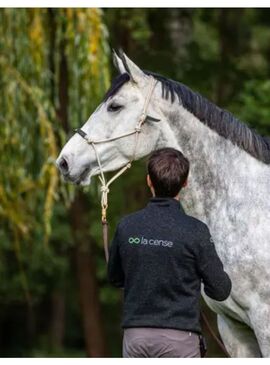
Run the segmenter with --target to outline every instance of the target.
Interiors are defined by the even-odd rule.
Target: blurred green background
[[[115,73],[112,65],[111,48],[122,48],[141,68],[157,72],[182,82],[210,99],[221,107],[228,109],[262,134],[270,134],[270,9],[76,9],[0,9],[0,262],[0,357],[91,356],[121,356],[122,331],[120,327],[122,292],[108,285],[101,236],[99,190],[97,180],[88,188],[80,188],[63,183],[54,165],[54,160],[74,129],[82,125],[100,102]],[[111,235],[120,217],[145,205],[150,195],[145,184],[145,161],[140,161],[111,188],[109,215]],[[211,338],[208,337],[209,356],[222,356]],[[215,327],[215,314],[208,313]]]

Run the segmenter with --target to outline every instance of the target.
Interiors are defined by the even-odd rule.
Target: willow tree
[[[73,128],[86,120],[102,97],[109,83],[107,32],[103,22],[102,10],[96,9],[1,9],[0,14],[0,82],[1,86],[0,111],[0,171],[0,214],[1,218],[0,233],[0,272],[1,276],[0,291],[1,302],[27,301],[31,313],[35,304],[46,291],[46,285],[34,277],[37,271],[45,273],[56,280],[59,270],[64,270],[54,256],[54,250],[51,238],[51,227],[52,217],[57,206],[64,206],[68,209],[72,218],[71,226],[78,246],[88,241],[89,227],[83,227],[84,236],[77,238],[77,226],[76,215],[78,211],[86,215],[88,207],[81,206],[83,200],[73,187],[67,186],[60,181],[54,163],[60,148]],[[105,351],[103,339],[94,340],[99,336],[90,332],[94,329],[89,323],[88,312],[94,309],[86,307],[90,300],[89,284],[83,275],[91,275],[92,287],[96,286],[94,269],[84,272],[87,263],[81,266],[81,256],[78,254],[78,275],[82,309],[88,355],[100,356]],[[90,316],[93,323],[97,320]],[[95,326],[101,326],[98,321]]]

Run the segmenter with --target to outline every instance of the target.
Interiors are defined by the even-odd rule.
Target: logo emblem
[[[132,244],[139,244],[140,242],[140,238],[138,237],[129,237],[129,238],[128,242]]]
[[[155,246],[166,247],[171,248],[172,247],[174,243],[172,241],[162,240],[160,239],[146,238],[142,236],[141,238],[137,237],[129,237],[128,239],[128,243],[132,244],[136,244],[136,245],[140,244],[146,246],[150,245],[151,246]]]

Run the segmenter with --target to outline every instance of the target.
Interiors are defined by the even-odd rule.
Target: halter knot
[[[109,189],[107,186],[101,186],[101,192],[104,193],[108,194],[110,190]]]

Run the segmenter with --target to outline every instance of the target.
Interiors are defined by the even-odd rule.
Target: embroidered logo
[[[167,247],[170,248],[173,246],[173,242],[172,241],[157,239],[150,238],[146,238],[142,236],[141,238],[137,237],[130,237],[128,238],[128,242],[133,245],[137,245],[139,244],[143,245]]]

